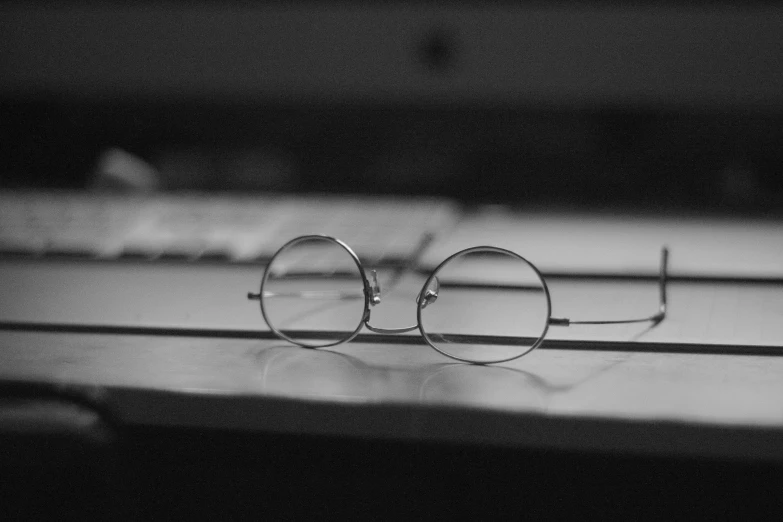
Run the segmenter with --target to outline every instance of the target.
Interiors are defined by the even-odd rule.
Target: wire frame
[[[552,306],[549,288],[542,274],[534,264],[522,256],[512,251],[498,247],[488,246],[477,246],[462,250],[448,257],[435,268],[425,282],[417,299],[417,319],[418,327],[427,344],[440,353],[452,359],[473,364],[495,364],[510,361],[521,357],[536,349],[543,343],[551,323]],[[456,259],[474,253],[488,253],[505,255],[524,263],[535,275],[543,291],[546,307],[546,315],[541,333],[535,341],[527,348],[521,352],[512,356],[489,360],[478,360],[457,356],[443,350],[433,343],[423,327],[422,312],[426,305],[426,294],[431,285],[437,280],[437,276],[441,269]],[[467,342],[472,337],[476,339],[491,340],[494,336],[465,336]]]
[[[308,348],[322,348],[335,346],[352,340],[357,337],[363,328],[379,334],[399,334],[418,330],[428,345],[445,356],[458,361],[476,364],[492,364],[510,361],[522,357],[542,345],[550,326],[629,324],[629,323],[652,322],[654,326],[666,318],[669,250],[662,246],[659,279],[659,309],[657,313],[643,318],[605,320],[575,320],[553,317],[550,290],[543,275],[533,263],[513,251],[493,246],[478,246],[465,249],[453,254],[440,263],[427,278],[417,296],[417,324],[400,328],[380,328],[370,324],[370,306],[380,303],[380,290],[374,272],[371,283],[363,266],[355,252],[345,242],[330,236],[314,234],[296,237],[283,245],[275,254],[265,268],[258,294],[248,293],[248,299],[259,300],[262,316],[272,332],[279,337],[296,345]],[[485,253],[506,255],[524,264],[537,278],[545,297],[546,317],[541,333],[527,348],[511,356],[488,360],[480,360],[462,357],[446,352],[431,341],[430,336],[423,327],[422,311],[431,300],[427,290],[435,283],[439,287],[437,276],[440,270],[455,259],[473,253]],[[333,244],[347,253],[357,270],[362,282],[363,311],[356,327],[351,331],[339,332],[342,336],[332,342],[315,345],[302,342],[276,327],[270,316],[264,295],[275,261],[290,249],[306,241],[325,241]],[[465,341],[474,340],[478,343],[491,344],[513,343],[517,336],[447,334]],[[329,335],[329,332],[310,332],[318,336]]]
[[[335,346],[352,340],[359,334],[369,313],[370,296],[371,292],[365,271],[357,255],[352,248],[342,241],[330,236],[314,234],[296,237],[283,245],[274,255],[266,266],[262,278],[258,296],[262,315],[266,323],[275,335],[292,343],[307,348],[323,348]],[[364,311],[355,328],[352,332],[348,332],[346,336],[329,343],[314,346],[303,342],[293,337],[276,327],[267,308],[268,304],[264,298],[266,286],[272,273],[272,268],[279,257],[295,246],[310,241],[324,241],[331,242],[346,252],[350,257],[358,270],[363,286]]]

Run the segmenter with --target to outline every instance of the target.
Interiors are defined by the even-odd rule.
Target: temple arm
[[[573,320],[566,318],[560,318],[550,317],[549,324],[553,326],[569,326],[573,324],[598,325],[623,324],[650,322],[657,324],[665,319],[667,310],[667,292],[669,251],[667,247],[662,247],[658,281],[659,293],[659,303],[658,312],[650,316],[639,318],[612,320]]]

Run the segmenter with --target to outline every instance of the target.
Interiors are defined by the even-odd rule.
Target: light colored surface
[[[464,214],[453,201],[432,198],[278,197],[273,195],[246,197],[197,194],[124,197],[73,192],[24,192],[4,191],[0,193],[0,247],[42,254],[50,249],[91,254],[108,259],[128,250],[153,256],[169,252],[196,258],[203,252],[223,252],[229,260],[247,262],[271,256],[280,246],[299,235],[328,234],[347,242],[369,268],[383,259],[407,259],[416,251],[425,233],[435,234],[435,240],[422,259],[423,266],[433,267],[459,250],[482,244],[509,249],[529,259],[544,272],[570,274],[657,275],[661,249],[665,245],[671,249],[670,275],[692,277],[783,278],[783,221],[597,214],[520,213],[493,206]],[[497,265],[471,273],[501,273]]]
[[[457,205],[444,199],[340,196],[283,197],[271,194],[251,196],[199,193],[115,195],[73,191],[0,191],[0,251],[7,250],[41,254],[54,250],[110,259],[129,251],[138,256],[153,258],[162,254],[176,254],[185,258],[198,258],[201,254],[222,253],[229,261],[248,262],[271,257],[285,242],[300,235],[325,234],[344,239],[366,262],[380,262],[385,259],[407,259],[415,252],[427,232],[450,230],[457,217]]]
[[[353,343],[329,351],[295,348],[276,341],[89,335],[38,334],[5,332],[0,334],[3,356],[0,378],[51,382],[63,386],[85,386],[93,392],[100,391],[119,417],[126,422],[159,425],[205,426],[290,433],[333,434],[421,440],[447,440],[523,447],[583,449],[783,459],[783,357],[645,353],[541,349],[513,363],[483,367],[449,363],[426,346]]]
[[[203,328],[246,331],[266,330],[257,302],[247,301],[247,291],[258,291],[262,268],[249,266],[159,265],[145,263],[114,264],[22,263],[9,261],[0,263],[0,279],[4,284],[0,296],[0,321],[157,327]],[[669,284],[669,316],[652,330],[647,323],[630,325],[550,327],[547,339],[756,346],[783,346],[783,284],[679,282]],[[649,316],[657,311],[658,296],[656,283],[649,281],[620,281],[551,279],[552,316],[575,320],[620,319]],[[385,329],[416,325],[416,297],[424,280],[421,276],[410,276],[384,297],[381,304],[372,308],[372,324]],[[494,324],[507,322],[514,309],[488,310],[477,301],[474,313],[455,314],[455,321],[474,323],[476,333],[494,334]],[[304,321],[301,328],[328,329],[328,313]],[[385,288],[385,276],[381,271],[381,285]],[[529,318],[521,316],[514,320],[524,321]]]
[[[435,265],[450,254],[471,246],[489,245],[507,248],[529,259],[544,272],[623,275],[657,275],[661,248],[664,244],[671,249],[670,274],[674,276],[702,277],[783,278],[783,224],[779,221],[752,220],[620,215],[575,215],[551,213],[516,213],[499,209],[488,209],[462,220],[454,233],[443,237],[429,251],[423,262],[428,265]]]

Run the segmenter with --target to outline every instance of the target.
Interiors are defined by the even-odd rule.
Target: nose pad
[[[438,294],[428,289],[421,300],[417,297],[416,301],[422,309],[427,307],[428,305],[433,303],[437,300]]]
[[[372,305],[378,305],[381,301],[381,290],[377,278],[377,274],[375,270],[372,270],[371,274],[370,289],[371,293],[370,297],[370,301]]]
[[[423,309],[436,301],[438,297],[439,287],[439,282],[437,278],[438,277],[434,277],[426,289],[423,294],[418,295],[416,299],[417,304]]]

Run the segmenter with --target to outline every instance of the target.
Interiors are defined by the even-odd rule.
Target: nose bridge
[[[419,329],[418,323],[414,325],[400,328],[382,328],[373,326],[370,324],[371,318],[371,308],[367,307],[364,316],[363,322],[365,327],[371,332],[383,334],[398,334],[410,332]],[[381,303],[381,290],[377,278],[377,274],[375,270],[372,270],[371,275],[368,282],[370,290],[370,305],[376,305]]]
[[[416,325],[398,328],[385,328],[375,327],[370,324],[370,320],[371,316],[369,308],[365,313],[364,325],[367,329],[375,333],[386,334],[398,334],[410,332],[419,329],[419,325],[417,323]]]

